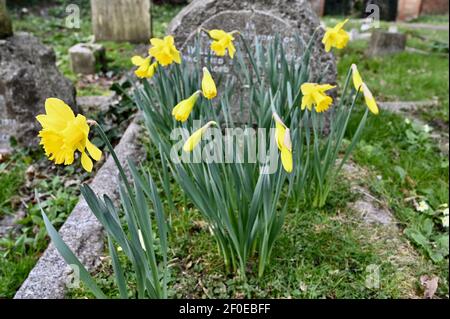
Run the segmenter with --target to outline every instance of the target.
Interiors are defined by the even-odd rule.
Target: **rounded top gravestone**
[[[250,39],[257,37],[260,43],[268,42],[277,36],[283,43],[288,57],[300,57],[302,53],[293,50],[296,35],[306,43],[308,43],[313,33],[320,26],[320,22],[307,0],[266,0],[244,1],[222,0],[194,0],[179,13],[172,21],[168,28],[167,33],[173,35],[185,58],[189,61],[199,28],[208,29],[222,29],[228,32],[237,30]],[[333,54],[325,52],[321,39],[324,31],[319,29],[319,35],[313,45],[311,60],[311,76],[310,81],[320,81],[334,84],[336,80],[336,64]],[[228,73],[227,63],[219,57],[211,61],[214,73]],[[205,48],[203,41],[207,41],[207,36],[202,32],[201,47]],[[202,56],[206,56],[210,52],[202,52]]]

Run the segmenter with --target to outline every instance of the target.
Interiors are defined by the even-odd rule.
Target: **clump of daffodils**
[[[277,166],[273,174],[264,174],[260,166],[238,164],[225,166],[221,163],[199,163],[195,165],[174,164],[168,160],[172,142],[165,132],[169,132],[181,122],[185,127],[194,116],[207,123],[188,137],[182,148],[185,153],[192,153],[212,126],[221,127],[220,121],[221,117],[212,111],[212,100],[218,97],[218,89],[210,71],[206,68],[194,70],[199,73],[179,81],[179,75],[171,72],[157,72],[158,68],[182,63],[181,54],[177,49],[172,36],[150,39],[151,46],[146,57],[134,56],[130,61],[136,66],[135,75],[142,80],[157,76],[165,77],[163,81],[150,83],[158,88],[153,92],[155,99],[149,98],[149,86],[138,86],[135,93],[146,99],[136,99],[136,104],[143,110],[152,141],[160,146],[162,161],[165,168],[170,167],[175,179],[203,215],[218,243],[227,269],[238,270],[245,277],[249,258],[257,256],[259,277],[263,275],[265,266],[269,260],[276,237],[281,230],[287,205],[282,206],[281,199],[289,179],[288,198],[293,188],[312,190],[314,201],[320,208],[325,204],[332,182],[340,168],[334,169],[338,155],[342,150],[342,141],[354,103],[349,106],[344,101],[334,114],[330,136],[326,138],[320,135],[319,124],[323,113],[329,111],[334,102],[329,92],[336,86],[325,83],[310,83],[290,78],[289,72],[280,75],[275,82],[292,84],[287,95],[298,94],[298,100],[271,98],[272,120],[269,113],[253,112],[264,128],[271,128],[275,122],[275,140],[272,144],[275,154],[281,158],[282,168]],[[93,160],[99,161],[103,153],[89,141],[90,122],[82,115],[75,115],[68,105],[57,99],[48,99],[46,103],[46,114],[36,117],[43,127],[39,135],[47,156],[57,164],[71,165],[74,161],[76,152],[80,153],[82,167],[89,172],[93,169]],[[150,194],[156,208],[160,206],[157,189],[152,182],[141,189],[144,179],[137,175],[137,169],[131,169],[135,183],[133,189],[104,134],[100,127],[100,132],[118,166],[124,186],[122,199],[125,212],[140,217],[137,225],[131,225],[135,231],[131,233],[134,249],[128,251],[127,239],[123,244],[123,253],[135,254],[136,268],[142,274],[151,275],[151,279],[145,278],[141,286],[147,285],[155,297],[167,296],[166,278],[160,283],[157,259],[151,248],[153,244],[152,227],[143,219],[147,201],[144,194]],[[245,46],[245,38],[237,31],[214,30],[205,31],[211,39],[210,48],[217,56],[242,57],[243,51],[236,51],[234,34],[239,34]],[[363,93],[367,107],[357,130],[356,136],[361,132],[369,113],[378,114],[379,110],[374,97],[354,64],[346,77],[353,80],[350,96],[356,99],[355,91]],[[332,48],[343,49],[350,39],[344,28],[346,20],[327,30],[322,40],[327,52]],[[157,215],[161,247],[166,247],[165,215],[160,210]],[[265,69],[257,58],[248,71],[241,65],[245,80],[252,77],[251,69],[255,72]],[[172,100],[174,107],[161,108],[162,94],[173,94],[178,100]],[[217,110],[230,113],[230,105],[227,99],[220,96]],[[266,73],[261,79],[262,90],[254,90],[265,100]],[[118,244],[125,237],[115,234],[116,229],[105,228]],[[90,205],[100,222],[104,211],[96,211],[98,205]],[[164,254],[163,274],[167,273],[167,256]],[[181,65],[177,70],[190,73],[191,69]],[[351,146],[346,148],[343,164],[351,151]],[[305,165],[303,161],[311,156],[312,165]],[[448,227],[448,210],[442,221]],[[110,251],[115,253],[114,242],[110,240]],[[227,120],[233,120],[231,114],[221,114]],[[251,57],[252,51],[246,45],[246,52]],[[357,142],[359,138],[353,137],[351,145]],[[128,296],[127,291],[121,291],[121,295]],[[292,100],[282,104],[281,100]],[[128,222],[136,223],[131,217]],[[179,98],[179,93],[187,95]],[[197,83],[201,75],[201,84]],[[140,296],[146,295],[141,291]]]
[[[93,168],[93,163],[92,159],[96,161],[100,160],[102,153],[88,138],[90,129],[89,123],[85,116],[79,114],[75,116],[71,108],[61,100],[56,98],[48,98],[45,103],[46,114],[38,115],[36,118],[43,128],[39,133],[41,140],[40,144],[43,146],[46,156],[57,164],[71,165],[74,161],[76,152],[81,153],[81,162],[82,166],[87,172],[91,172]]]
[[[211,74],[205,66],[203,69],[202,89],[195,92],[188,98],[180,102],[173,108],[172,115],[176,121],[185,122],[187,121],[200,95],[202,95],[209,100],[214,99],[217,95],[217,88],[214,80]]]

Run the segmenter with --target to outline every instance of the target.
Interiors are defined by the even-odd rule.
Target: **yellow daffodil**
[[[203,68],[202,90],[203,95],[208,99],[212,99],[216,97],[217,95],[217,90],[216,85],[212,76],[206,67]]]
[[[213,121],[209,121],[205,126],[196,131],[188,138],[183,147],[184,152],[192,152],[197,145],[198,145],[201,140],[203,135],[209,127],[213,125],[217,125],[217,123]]]
[[[275,120],[276,125],[275,138],[277,142],[278,147],[281,153],[281,158],[283,167],[287,173],[291,173],[293,169],[292,145],[290,134],[290,131],[282,121],[276,112],[272,114]]]
[[[43,129],[38,133],[46,154],[49,158],[57,164],[71,165],[74,161],[74,153],[78,150],[81,154],[81,164],[86,171],[91,172],[93,167],[93,163],[90,156],[96,161],[100,160],[102,153],[98,148],[89,141],[88,137],[90,128],[86,119],[83,115],[79,115],[75,116],[71,108],[61,100],[54,98],[48,98],[45,103],[46,114],[36,116]],[[90,158],[87,154],[86,149],[89,152]]]
[[[354,86],[357,91],[361,90],[364,95],[366,104],[369,109],[372,113],[376,115],[379,114],[379,109],[375,99],[367,86],[363,81],[361,76],[356,65],[352,63],[351,69],[352,67],[352,74],[353,82]]]
[[[303,95],[301,107],[302,111],[306,108],[311,111],[314,104],[316,107],[316,111],[319,113],[328,110],[333,101],[331,97],[325,94],[325,92],[336,87],[328,84],[321,85],[314,83],[305,83],[301,86],[301,90]]]
[[[152,78],[156,70],[157,64],[157,62],[151,63],[151,57],[143,58],[139,56],[133,56],[131,62],[136,66],[138,66],[138,68],[135,72],[136,76],[142,79],[143,78]]]
[[[341,49],[345,47],[347,44],[350,38],[348,33],[343,29],[344,25],[348,22],[349,18],[344,21],[339,23],[334,27],[332,28],[327,28],[327,30],[322,40],[322,42],[325,46],[325,51],[328,52],[330,51],[332,47],[336,47],[337,49]]]
[[[236,49],[233,43],[235,39],[232,32],[228,33],[223,30],[216,29],[208,31],[209,36],[214,40],[211,44],[211,50],[215,52],[216,55],[220,56],[224,56],[227,50],[230,57],[233,59],[236,51]]]
[[[152,46],[149,50],[149,54],[154,57],[161,66],[166,66],[171,64],[175,62],[179,64],[181,63],[181,54],[177,49],[174,44],[174,38],[171,36],[167,36],[162,39],[156,38],[152,38],[150,41]]]
[[[185,122],[189,117],[196,102],[201,92],[197,90],[193,95],[177,104],[174,108],[172,112],[172,114],[177,121]]]

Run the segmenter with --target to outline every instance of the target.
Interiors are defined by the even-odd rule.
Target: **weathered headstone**
[[[27,33],[16,33],[15,35],[4,40],[0,40],[0,149],[9,147],[10,138],[15,138],[25,146],[37,145],[37,139],[36,135],[40,127],[34,117],[44,112],[45,100],[50,97],[60,98],[77,110],[75,103],[75,89],[71,82],[60,74],[56,66],[56,60],[54,51],[41,43],[38,39]]]
[[[13,34],[12,23],[7,11],[6,4],[5,0],[0,0],[0,39],[2,39],[10,36]]]
[[[210,51],[210,45],[211,41],[205,32],[200,33],[200,62],[195,48],[199,29],[222,29],[228,32],[236,30],[242,34],[250,46],[254,46],[257,41],[265,47],[277,37],[282,43],[287,59],[300,63],[303,51],[315,30],[320,27],[320,21],[312,9],[308,0],[261,0],[251,1],[211,0],[195,0],[177,15],[168,27],[168,33],[174,36],[178,47],[182,50],[184,60],[194,64],[198,62],[205,65],[211,56],[211,70],[215,76],[224,78],[228,80],[232,79],[236,80],[238,92],[232,96],[231,104],[235,106],[231,110],[234,120],[242,124],[248,123],[250,109],[240,107],[240,97],[245,101],[249,93],[242,81],[243,77],[236,73],[233,67],[234,61],[227,56],[219,57]],[[321,42],[324,30],[319,30],[319,34],[313,45],[310,63],[311,75],[309,81],[335,84],[336,80],[336,66],[334,56],[330,53],[326,53]],[[242,42],[236,34],[235,45],[244,51]],[[299,37],[303,43],[299,47]]]
[[[106,57],[105,48],[99,44],[85,43],[81,44],[81,43],[75,45],[69,49],[69,53],[70,57],[71,67],[74,73],[86,75],[90,74],[94,74],[106,67]]]
[[[383,55],[396,53],[401,52],[405,50],[407,37],[406,34],[378,31],[374,31],[371,38],[369,47],[367,52],[368,56],[379,56]]]
[[[150,0],[91,0],[93,32],[97,41],[104,40],[109,40],[121,42],[126,41],[136,43],[147,42],[151,36],[151,27]]]
[[[277,34],[283,42],[288,56],[300,57],[302,53],[297,51],[295,35],[308,42],[311,36],[321,23],[307,0],[266,0],[244,1],[220,0],[195,0],[185,8],[172,20],[166,32],[174,36],[177,44],[181,49],[186,60],[193,56],[192,52],[199,28],[208,29],[222,29],[229,32],[238,29],[246,38],[251,39],[257,37],[261,43],[267,42],[274,39]],[[311,64],[311,80],[332,83],[336,83],[336,64],[332,53],[326,53],[321,42],[323,31],[321,31],[313,46]],[[228,73],[229,69],[230,59],[218,57],[210,61],[213,65],[213,72]],[[201,48],[207,48],[210,41],[205,33],[201,33]],[[208,49],[202,51],[202,58],[206,58],[210,53]]]

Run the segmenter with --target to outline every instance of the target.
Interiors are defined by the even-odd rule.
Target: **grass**
[[[441,296],[448,296],[448,229],[442,226],[442,205],[448,205],[448,157],[442,154],[423,127],[406,121],[404,117],[382,110],[380,116],[370,118],[361,141],[354,154],[354,161],[374,173],[367,182],[372,192],[385,201],[400,223],[400,227],[404,234],[422,255],[435,261],[433,273],[440,278],[439,289]],[[368,45],[366,41],[351,42],[348,48],[337,52],[339,81],[343,82],[343,77],[352,63],[356,63],[363,77],[379,101],[411,101],[438,100],[438,107],[420,110],[418,116],[427,123],[440,124],[435,129],[448,131],[449,101],[448,93],[449,87],[448,56],[433,52],[426,55],[408,52],[373,58],[364,55]],[[444,31],[414,30],[418,35],[439,41],[445,41],[448,45],[448,32]],[[426,50],[427,43],[409,35],[407,46]],[[415,209],[414,203],[426,200],[430,207],[429,211],[421,213]],[[361,116],[361,111],[354,115],[356,119]],[[432,225],[429,230],[425,225]],[[352,126],[357,122],[351,121]],[[412,118],[418,114],[411,114]]]
[[[422,254],[435,261],[436,266],[439,270],[435,273],[440,277],[441,293],[448,292],[448,229],[443,226],[442,221],[443,215],[439,207],[443,205],[448,205],[448,193],[449,163],[448,158],[439,151],[430,136],[423,132],[423,128],[408,123],[399,115],[384,112],[378,117],[374,117],[369,121],[361,141],[354,155],[355,162],[365,167],[374,174],[368,183],[372,192],[385,201],[399,222],[400,228]],[[427,201],[430,208],[427,212],[419,212],[413,202]],[[430,232],[423,231],[423,225],[432,224]],[[441,240],[445,243],[442,248],[439,244]]]
[[[339,61],[338,66],[339,82],[342,83],[344,77],[352,63],[356,63],[365,80],[379,101],[420,101],[437,99],[439,102],[439,106],[432,109],[423,110],[422,115],[425,120],[438,119],[448,124],[448,114],[449,100],[448,94],[449,72],[448,74],[449,60],[447,55],[447,57],[431,53],[426,56],[416,53],[404,52],[388,56],[382,57],[369,58],[365,56],[365,51],[367,47],[367,43],[363,41],[355,41],[346,49],[337,53]]]
[[[408,298],[419,297],[418,277],[424,273],[435,273],[441,270],[424,257],[417,256],[395,225],[390,228],[365,224],[358,213],[349,208],[348,204],[358,199],[358,195],[350,191],[350,181],[344,177],[337,182],[326,207],[320,210],[302,206],[290,199],[286,222],[274,250],[271,263],[262,279],[258,281],[256,265],[250,266],[247,283],[225,272],[222,258],[219,254],[216,244],[200,214],[185,198],[178,185],[172,183],[176,211],[171,211],[172,229],[170,236],[170,254],[171,276],[169,298],[354,298]],[[114,282],[110,258],[104,258],[101,268],[95,275],[97,281],[108,296],[117,297],[118,292]],[[79,288],[69,291],[69,298],[93,298],[83,285]],[[146,164],[155,176],[160,166],[156,161]],[[368,286],[367,282],[374,273],[379,280],[378,286]],[[132,276],[126,279],[130,287],[136,286]],[[130,265],[125,265],[129,274],[134,273]],[[445,284],[439,293],[445,296]],[[359,183],[364,183],[364,178],[358,177]]]
[[[17,193],[19,189],[22,185],[24,181],[25,177],[25,172],[27,159],[23,158],[20,154],[15,154],[8,162],[0,164],[0,189],[2,189],[2,192],[0,192],[0,217],[6,214],[12,213],[13,207],[11,200]]]
[[[62,225],[68,215],[78,201],[78,192],[77,187],[64,185],[68,177],[75,172],[69,168],[64,168],[49,178],[33,181],[31,185],[25,185],[26,178],[25,173],[29,165],[38,163],[39,159],[43,159],[43,152],[18,150],[13,157],[0,171],[0,188],[7,191],[1,193],[2,197],[2,202],[0,218],[5,214],[16,214],[20,204],[20,196],[30,196],[25,208],[21,206],[25,214],[18,220],[14,231],[0,238],[0,298],[12,298],[48,244],[44,225],[40,211],[32,194],[35,188],[41,196],[42,205],[50,212],[51,218],[58,227]],[[15,203],[16,199],[18,199],[19,203]]]
[[[182,5],[173,5],[165,4],[157,5],[153,4],[152,8],[153,28],[153,36],[158,37],[162,37],[166,35],[166,30],[170,22],[178,13],[184,6]]]
[[[438,25],[447,24],[448,26],[449,20],[449,16],[448,14],[444,14],[440,15],[439,14],[435,15],[423,15],[411,21],[411,23],[421,23],[434,24]]]

